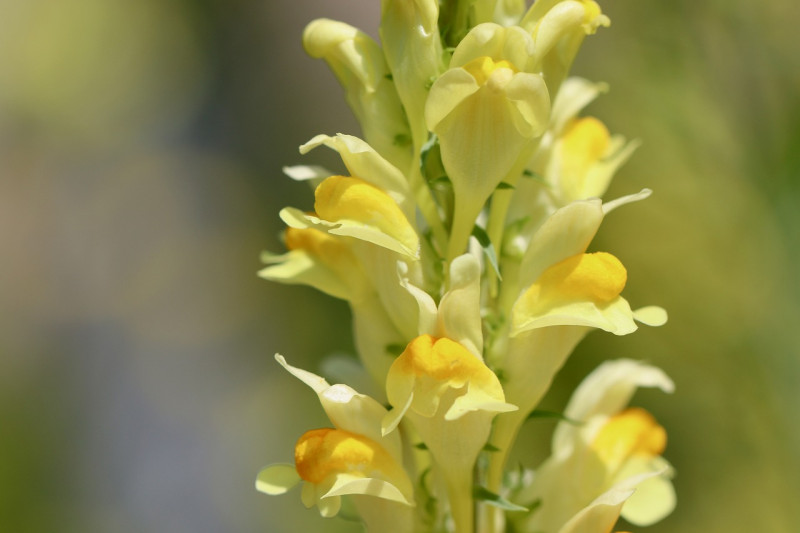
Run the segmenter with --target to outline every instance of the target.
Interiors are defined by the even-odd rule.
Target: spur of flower
[[[293,463],[270,465],[257,477],[257,489],[274,496],[302,483],[301,500],[325,517],[336,516],[344,504],[372,531],[490,533],[504,531],[558,533],[611,531],[620,516],[640,527],[662,520],[675,505],[671,466],[663,457],[667,433],[646,410],[627,406],[637,387],[656,387],[670,393],[674,385],[658,368],[628,359],[604,363],[577,388],[552,436],[552,456],[535,468],[509,469],[507,461],[521,426],[530,418],[576,345],[594,329],[622,336],[635,332],[641,324],[660,327],[668,318],[659,306],[634,306],[624,294],[630,273],[612,250],[592,250],[592,240],[615,209],[647,199],[650,189],[611,200],[602,200],[614,175],[639,144],[609,131],[600,120],[582,112],[608,86],[569,76],[569,69],[586,36],[610,23],[598,4],[590,0],[536,0],[530,8],[521,0],[383,0],[378,42],[346,23],[322,19],[311,22],[302,36],[308,54],[325,60],[334,72],[362,129],[361,135],[317,135],[299,148],[302,155],[323,146],[338,152],[345,171],[332,172],[310,164],[286,167],[286,174],[313,187],[313,211],[285,207],[279,215],[286,224],[284,253],[263,253],[262,278],[283,283],[306,284],[349,303],[359,366],[339,360],[341,375],[370,383],[370,397],[275,358],[284,368],[315,391],[333,427],[310,429],[296,440]]]

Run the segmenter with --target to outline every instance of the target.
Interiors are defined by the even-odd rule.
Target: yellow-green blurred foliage
[[[346,308],[305,288],[273,285],[255,278],[261,249],[280,250],[278,209],[285,204],[309,207],[307,190],[281,176],[280,166],[301,162],[296,147],[317,133],[358,133],[330,72],[301,52],[300,35],[305,23],[319,15],[342,19],[376,33],[379,1],[230,2],[177,0],[1,0],[0,15],[0,355],[0,532],[298,531],[319,529],[322,519],[301,506],[297,493],[272,499],[253,491],[254,474],[267,462],[290,460],[295,439],[306,429],[326,423],[315,398],[271,360],[277,350],[296,364],[315,369],[322,355],[352,349]],[[609,197],[653,187],[653,198],[620,210],[608,218],[594,247],[619,255],[631,274],[626,294],[633,303],[658,303],[670,310],[670,324],[622,338],[594,333],[578,349],[546,402],[559,409],[576,383],[604,357],[644,358],[665,368],[678,384],[674,397],[644,392],[635,400],[653,411],[670,432],[667,456],[677,468],[678,510],[651,532],[796,532],[800,436],[798,413],[800,293],[800,49],[795,28],[800,12],[796,2],[601,0],[614,25],[587,40],[574,72],[611,83],[611,91],[589,109],[616,132],[643,139],[643,146],[616,179]],[[546,453],[550,422],[530,422],[516,455],[531,467]],[[338,520],[325,523],[333,531],[355,531],[358,527]]]

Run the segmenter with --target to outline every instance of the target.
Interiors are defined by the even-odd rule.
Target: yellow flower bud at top
[[[506,60],[501,60],[496,62],[490,57],[484,56],[476,58],[462,66],[476,81],[479,86],[485,85],[493,73],[498,69],[507,69],[510,71],[505,78],[507,82],[514,73],[519,71],[513,64]]]
[[[309,431],[300,437],[295,448],[295,458],[296,470],[302,479],[311,483],[320,484],[331,476],[339,474],[348,474],[352,476],[376,478],[391,481],[403,478],[404,473],[383,447],[366,437],[338,429],[323,428]]]
[[[593,440],[591,447],[602,461],[609,466],[609,470],[615,470],[631,457],[636,456],[654,457],[662,454],[666,446],[666,430],[658,424],[653,416],[645,410],[640,408],[629,408],[610,418],[603,426]]]
[[[356,177],[332,176],[322,181],[315,191],[315,210],[322,219],[331,222],[348,221],[375,228],[381,232],[395,239],[411,250],[417,250],[419,246],[418,236],[399,206],[386,192]]]
[[[526,294],[526,298],[532,299],[543,298],[551,298],[559,300],[589,300],[597,304],[606,304],[618,297],[624,288],[627,280],[627,271],[620,261],[611,254],[603,252],[577,254],[548,268]]]

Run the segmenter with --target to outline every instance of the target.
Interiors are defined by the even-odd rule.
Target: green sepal
[[[491,453],[499,452],[501,448],[498,448],[490,443],[487,442],[483,447],[483,451],[485,451]]]
[[[478,500],[482,501],[489,505],[508,511],[514,511],[529,512],[528,508],[512,503],[503,497],[490,491],[484,487],[479,486],[475,486],[473,492],[473,497]]]
[[[545,177],[528,169],[524,169],[521,176],[531,179],[540,183],[545,186],[549,186],[549,185]]]

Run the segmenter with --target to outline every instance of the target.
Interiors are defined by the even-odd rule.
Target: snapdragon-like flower
[[[358,393],[346,385],[329,385],[322,377],[287,364],[283,357],[275,356],[279,363],[316,392],[326,413],[335,427],[311,430],[302,435],[295,446],[295,465],[271,465],[259,474],[256,486],[262,492],[275,495],[284,493],[303,480],[302,501],[308,507],[317,506],[322,516],[330,517],[338,513],[343,495],[365,495],[409,506],[413,505],[413,491],[411,483],[402,466],[402,450],[399,437],[396,433],[383,435],[379,424],[387,411],[372,398]],[[394,510],[401,515],[406,515],[406,510]],[[407,515],[397,518],[408,521]]]
[[[403,416],[409,420],[431,453],[435,466],[444,478],[454,521],[458,530],[472,531],[472,487],[473,483],[472,468],[490,433],[492,419],[496,414],[516,410],[515,406],[506,403],[500,382],[494,373],[474,354],[458,343],[446,338],[435,338],[429,335],[423,335],[412,340],[390,369],[387,380],[387,395],[394,409],[384,420],[384,431],[391,431]]]
[[[578,387],[554,433],[551,456],[536,468],[510,473],[506,465],[520,427],[530,418],[577,344],[592,330],[628,336],[641,324],[661,326],[667,313],[658,306],[631,307],[625,287],[637,279],[612,249],[589,249],[604,219],[617,208],[648,198],[650,189],[607,201],[601,200],[618,168],[630,157],[638,143],[610,133],[600,119],[582,113],[608,86],[567,75],[584,38],[610,23],[594,0],[536,0],[529,9],[523,0],[381,0],[380,43],[348,24],[320,18],[307,26],[302,42],[311,56],[324,59],[337,77],[362,130],[361,135],[317,135],[299,148],[303,155],[323,145],[337,152],[347,171],[333,172],[311,164],[284,168],[290,178],[310,183],[314,196],[313,212],[283,208],[285,254],[264,253],[263,278],[284,283],[305,284],[349,303],[358,362],[337,358],[338,366],[325,365],[331,373],[371,378],[370,397],[287,364],[280,355],[277,362],[315,391],[333,426],[309,430],[296,441],[293,464],[272,465],[258,474],[257,489],[279,495],[302,482],[302,501],[326,517],[335,516],[345,500],[372,533],[499,533],[505,530],[535,533],[610,533],[620,516],[641,527],[668,515],[675,503],[671,467],[664,457],[667,431],[645,410],[627,405],[637,387],[657,387],[670,393],[673,384],[658,368],[628,360],[605,363]]]
[[[537,513],[520,521],[521,531],[569,531],[575,522],[585,520],[584,515],[591,513],[597,525],[592,531],[605,532],[611,528],[620,514],[631,523],[641,526],[652,524],[667,515],[675,505],[675,495],[670,481],[671,467],[661,456],[666,446],[666,432],[647,411],[640,408],[628,408],[627,404],[638,387],[656,387],[666,392],[673,392],[673,383],[662,371],[649,365],[629,360],[620,360],[605,363],[589,376],[576,390],[565,411],[566,420],[559,423],[554,435],[551,457],[539,468],[532,483],[517,495],[520,500],[528,502],[539,501]]]
[[[519,172],[534,148],[534,141],[545,129],[549,115],[550,99],[542,74],[531,72],[534,44],[530,35],[518,27],[507,28],[488,23],[474,28],[455,49],[449,69],[433,83],[426,105],[425,114],[428,129],[438,135],[443,165],[452,183],[455,196],[455,209],[451,253],[463,246],[478,214],[486,201],[503,179]]]

